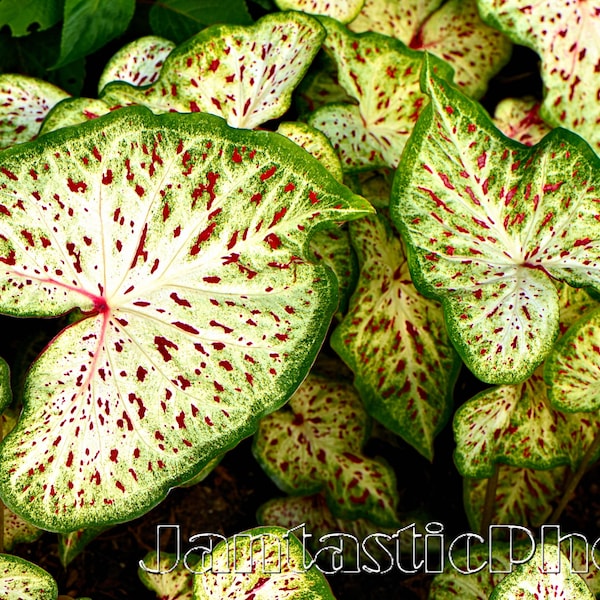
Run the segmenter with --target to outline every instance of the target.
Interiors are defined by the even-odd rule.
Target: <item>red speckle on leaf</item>
[[[113,462],[117,463],[118,451],[117,449],[112,449],[110,453],[110,460]]]
[[[178,346],[173,342],[162,336],[155,336],[154,341],[158,351],[162,356],[164,361],[167,362],[171,360],[172,356],[169,351],[169,349],[177,350]]]
[[[267,241],[267,242],[272,249],[278,249],[282,244],[282,243],[279,237],[273,233],[271,233],[265,237],[265,241]]]
[[[210,70],[214,72],[217,70],[220,64],[220,62],[218,59],[214,59],[211,63],[209,67]]]
[[[145,223],[136,252],[131,263],[130,268],[135,268],[138,258],[142,258],[145,263],[148,257],[148,252],[144,248],[148,227],[148,223]]]
[[[18,178],[13,172],[9,170],[4,167],[0,167],[0,172],[7,176],[7,177],[12,180],[17,182]]]
[[[238,163],[238,164],[242,162],[242,156],[239,152],[237,148],[235,148],[233,153],[232,155],[232,159],[234,163]]]
[[[276,212],[271,223],[268,228],[270,228],[277,224],[285,215],[287,211],[287,207],[283,207],[282,209]]]
[[[227,371],[232,371],[233,369],[233,367],[229,361],[223,360],[224,361],[219,361],[219,365]]]
[[[143,382],[148,372],[146,369],[139,365],[136,374],[138,381]]]
[[[189,324],[178,321],[175,322],[173,322],[173,326],[174,325],[180,329],[189,333],[196,334],[200,333],[197,329],[190,325]]]
[[[190,305],[189,301],[184,298],[179,297],[177,293],[173,291],[170,295],[170,297],[174,302],[180,306],[191,308],[191,303]]]
[[[143,187],[139,185],[136,185],[135,190],[136,194],[140,197],[141,197],[144,195],[145,191]]]
[[[74,182],[71,178],[68,178],[67,182],[69,189],[73,192],[85,192],[87,188],[87,184],[86,183],[82,181],[78,182]]]
[[[285,186],[284,191],[286,192],[290,192],[294,190],[295,190],[295,184],[291,182],[290,182]]]
[[[262,173],[261,173],[260,177],[261,181],[264,181],[268,179],[274,175],[278,167],[274,166],[267,170]]]
[[[195,243],[192,247],[190,251],[190,255],[194,256],[199,253],[201,244],[205,242],[209,239],[217,225],[216,221],[213,221],[199,234]]]

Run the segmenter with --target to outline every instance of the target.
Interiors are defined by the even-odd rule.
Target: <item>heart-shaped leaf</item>
[[[491,477],[496,463],[535,469],[547,469],[567,464],[576,467],[593,441],[600,426],[600,412],[567,414],[552,409],[540,368],[530,378],[521,384],[500,386],[480,393],[460,407],[454,417],[454,434],[456,443],[455,462],[461,475],[474,478]],[[600,453],[596,452],[595,460]]]
[[[407,45],[410,45],[426,18],[440,6],[443,0],[405,0],[401,2],[397,0],[365,0],[364,6],[357,18],[348,27],[355,32],[377,32],[400,40]]]
[[[574,413],[581,411],[600,411],[600,386],[598,376],[600,365],[600,309],[596,309],[580,320],[572,327],[567,332],[552,351],[545,365],[544,377],[549,388],[550,403],[559,410]]]
[[[4,149],[17,144],[33,140],[37,135],[42,122],[52,107],[65,98],[70,97],[68,93],[49,83],[39,79],[22,75],[2,74],[0,78],[0,149]]]
[[[19,557],[4,554],[0,554],[0,597],[4,600],[57,600],[58,590],[56,583],[50,574],[36,565]]]
[[[254,438],[253,451],[259,463],[281,489],[292,494],[309,494],[321,491],[325,493],[331,512],[342,518],[367,518],[380,524],[393,526],[397,521],[395,509],[398,500],[394,472],[385,462],[364,457],[362,447],[368,434],[369,420],[354,389],[346,383],[334,382],[312,374],[300,387],[285,408],[264,418]]]
[[[540,527],[549,516],[552,510],[552,505],[563,493],[566,471],[566,466],[545,470],[518,468],[501,465],[498,467],[498,480],[495,493],[494,510],[491,522],[495,524],[501,524]],[[465,478],[463,484],[465,510],[473,531],[479,531],[485,502],[488,479],[479,479]]]
[[[539,114],[540,104],[534,99],[522,99],[506,98],[500,102],[496,107],[494,115],[494,124],[506,135],[512,139],[528,146],[536,145],[552,129],[543,120]]]
[[[427,101],[427,97],[419,88],[419,75],[424,54],[409,49],[400,41],[376,33],[354,34],[336,21],[324,17],[320,19],[327,29],[327,37],[323,45],[337,63],[339,81],[347,93],[358,100],[358,106],[337,104],[320,108],[310,116],[309,123],[326,134],[339,154],[344,170],[348,171],[387,166],[396,167],[405,144],[420,113]],[[448,75],[449,67],[441,61],[435,61],[435,67]]]
[[[558,332],[558,296],[551,277],[577,287],[600,286],[600,222],[597,218],[598,160],[587,144],[567,131],[552,130],[536,148],[525,147],[500,135],[482,108],[432,72],[428,65],[423,74],[423,85],[432,98],[418,122],[395,179],[391,202],[392,216],[410,248],[412,278],[420,290],[443,301],[449,334],[469,368],[482,380],[492,383],[517,383],[527,378],[549,353]]]
[[[282,10],[289,10],[302,11],[310,14],[327,16],[337,20],[342,23],[347,23],[355,19],[363,7],[365,0],[275,0],[275,4]]]
[[[123,82],[113,82],[104,88],[102,99],[111,105],[143,104],[155,112],[206,112],[224,117],[231,126],[251,129],[280,116],[289,108],[292,92],[303,76],[318,51],[326,33],[316,19],[302,13],[270,13],[252,26],[223,25],[209,27],[171,52],[165,61],[157,82],[149,86],[138,88]]]
[[[311,232],[332,223],[363,216],[372,210],[365,200],[352,194],[304,151],[278,134],[232,130],[220,119],[207,114],[153,116],[147,109],[136,107],[121,110],[77,127],[67,128],[2,153],[0,179],[5,200],[0,209],[1,311],[20,316],[54,316],[78,308],[83,318],[63,331],[31,367],[24,388],[24,408],[19,423],[0,446],[0,486],[5,504],[35,524],[51,530],[64,531],[107,525],[139,515],[160,500],[171,487],[196,475],[207,462],[253,432],[260,417],[282,405],[304,377],[321,344],[337,302],[337,283],[328,269],[305,261],[305,252]]]
[[[194,573],[190,569],[195,568],[195,561],[191,561],[189,556],[186,556],[187,566],[182,557],[169,553],[161,552],[159,561],[156,552],[150,552],[144,558],[142,562],[150,568],[160,571],[160,573],[153,573],[140,567],[138,571],[138,576],[146,588],[156,593],[159,600],[193,600]]]
[[[331,345],[355,374],[355,384],[368,411],[371,415],[418,450],[427,459],[432,460],[434,438],[448,420],[452,405],[452,391],[460,363],[447,335],[440,303],[420,295],[412,284],[402,242],[382,215],[358,221],[350,230],[353,245],[357,253],[361,270],[357,289],[352,297],[348,313],[331,337]]]
[[[526,597],[551,598],[563,598],[571,600],[594,600],[594,596],[582,578],[576,573],[572,571],[568,558],[557,549],[555,545],[544,544],[538,546],[534,555],[527,563],[520,565],[497,585],[489,596],[490,600],[515,600]]]
[[[531,3],[527,0],[478,0],[478,5],[482,18],[491,25],[500,29],[515,42],[530,47],[541,56],[541,71],[545,92],[541,116],[552,125],[565,127],[578,133],[600,153],[600,105],[597,100],[600,89],[600,77],[598,66],[600,59],[600,39],[597,33],[600,22],[600,16],[594,4],[557,2],[553,0],[542,0]]]
[[[98,90],[99,95],[105,86],[112,81],[121,80],[136,86],[148,85],[155,82],[159,75],[165,60],[176,45],[169,40],[156,36],[145,36],[130,43],[119,50],[107,63],[99,79]]]
[[[277,527],[258,527],[238,534],[233,538],[220,543],[215,547],[210,556],[211,570],[194,577],[194,600],[236,600],[242,598],[249,600],[280,600],[296,598],[308,598],[316,600],[334,600],[331,590],[323,574],[314,566],[306,568],[312,561],[304,547],[297,538],[285,529]]]

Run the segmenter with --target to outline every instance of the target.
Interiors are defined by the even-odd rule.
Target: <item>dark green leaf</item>
[[[25,36],[37,30],[44,30],[50,28],[60,20],[62,15],[62,0],[0,0],[0,27],[9,26],[13,36]]]

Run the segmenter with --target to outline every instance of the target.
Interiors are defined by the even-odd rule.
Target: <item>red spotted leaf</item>
[[[83,98],[68,98],[58,103],[47,115],[40,129],[40,135],[44,135],[61,128],[80,124],[97,118],[111,112],[111,106],[102,100],[89,98]]]
[[[312,374],[300,387],[285,408],[268,416],[262,420],[254,439],[253,451],[260,464],[281,489],[291,494],[310,494],[323,490],[331,511],[341,518],[367,518],[383,525],[396,523],[395,507],[397,502],[395,477],[392,469],[384,461],[367,458],[361,450],[368,433],[369,420],[354,389],[346,383],[334,382]]]
[[[198,559],[192,560],[190,556],[186,556],[184,561],[182,556],[161,552],[158,560],[156,552],[150,552],[141,560],[148,568],[160,572],[156,573],[146,570],[140,566],[138,570],[138,576],[146,588],[154,592],[160,600],[193,600],[194,575],[193,570]]]
[[[335,19],[343,23],[347,23],[353,20],[362,9],[365,0],[275,0],[275,4],[282,10],[291,10],[302,11],[310,14],[327,16]]]
[[[81,529],[64,534],[58,534],[58,556],[62,566],[66,568],[87,546],[91,542],[108,529],[105,527]]]
[[[538,53],[541,59],[541,72],[545,93],[541,114],[544,120],[554,126],[561,126],[576,132],[583,137],[595,148],[596,152],[600,152],[600,104],[597,99],[600,92],[600,37],[597,32],[600,25],[600,13],[593,3],[550,0],[478,0],[478,5],[482,18],[492,26],[501,30],[515,42],[529,47]]]
[[[269,14],[252,26],[216,25],[207,28],[171,52],[165,61],[157,81],[152,85],[139,88],[120,81],[109,84],[104,88],[102,98],[111,105],[143,104],[155,112],[206,112],[224,117],[231,126],[252,129],[267,121],[281,116],[289,108],[292,92],[302,78],[319,49],[326,33],[315,18],[296,12]]]
[[[535,99],[522,99],[508,98],[501,101],[497,106],[494,115],[494,124],[506,135],[512,139],[529,146],[536,144],[552,129],[544,122],[539,113],[540,105]]]
[[[303,379],[320,346],[337,303],[337,282],[328,269],[308,262],[305,253],[311,233],[324,226],[370,213],[370,205],[334,180],[320,164],[290,141],[272,133],[235,130],[211,115],[153,115],[145,108],[124,109],[74,128],[66,128],[4,152],[0,164],[0,184],[4,194],[0,209],[0,311],[17,316],[54,316],[78,309],[83,317],[62,331],[30,368],[24,387],[24,408],[17,425],[0,446],[0,487],[5,504],[35,524],[57,532],[109,525],[144,513],[174,487],[194,477],[208,462],[254,431],[259,418],[282,405]]]
[[[57,584],[49,573],[32,563],[16,556],[0,554],[0,597],[4,600],[56,600],[58,595]]]
[[[558,279],[576,287],[600,287],[600,222],[597,217],[599,163],[597,157],[581,139],[566,131],[551,131],[537,147],[529,148],[512,141],[499,133],[481,107],[426,68],[422,83],[431,98],[406,149],[394,183],[391,204],[392,216],[410,248],[411,270],[416,286],[425,294],[442,300],[450,336],[467,365],[480,379],[492,383],[517,383],[526,379],[549,353],[559,330],[559,298],[552,279]]]
[[[368,411],[371,415],[414,447],[425,457],[432,461],[434,438],[448,420],[452,404],[452,392],[460,362],[452,347],[445,328],[442,308],[438,302],[423,297],[415,288],[411,280],[402,242],[383,216],[376,216],[354,223],[350,230],[353,244],[357,252],[360,266],[360,277],[347,314],[332,336],[331,345],[355,374],[355,384]]]

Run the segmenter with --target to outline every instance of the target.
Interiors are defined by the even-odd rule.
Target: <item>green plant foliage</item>
[[[162,573],[152,573],[140,567],[138,571],[138,575],[143,584],[150,590],[156,593],[159,600],[193,600],[193,579],[194,575],[191,570],[187,568],[183,560],[179,560],[175,554],[161,552],[159,561],[155,552],[150,552],[143,558],[143,564]],[[188,565],[193,570],[195,561],[189,560]],[[177,563],[176,568],[171,567]]]
[[[282,490],[294,494],[309,494],[324,491],[331,512],[341,518],[367,518],[381,525],[393,526],[397,521],[395,509],[398,500],[394,472],[385,461],[367,458],[361,450],[368,433],[368,418],[355,391],[350,385],[310,375],[291,399],[287,407],[264,418],[254,438],[253,453],[262,467]]]
[[[327,171],[294,144],[272,133],[231,130],[221,119],[203,114],[154,116],[140,107],[125,109],[76,128],[68,128],[3,153],[1,169],[5,197],[23,198],[2,204],[3,236],[0,259],[8,268],[1,284],[3,312],[25,316],[54,316],[78,308],[85,317],[63,331],[32,366],[25,384],[24,410],[18,424],[1,446],[2,493],[7,505],[41,527],[61,531],[106,525],[141,514],[163,497],[169,487],[190,479],[210,460],[252,432],[259,417],[283,404],[304,376],[319,347],[337,303],[337,283],[328,269],[305,262],[304,246],[314,229],[370,213],[370,205],[336,182]]]
[[[13,36],[26,36],[30,34],[34,31],[41,31],[49,28],[56,24],[62,17],[62,0],[0,0],[0,27],[9,26]]]
[[[347,23],[353,20],[361,10],[365,0],[274,0],[280,10],[291,10],[302,11],[310,14],[327,16],[336,20],[342,23]]]
[[[135,0],[112,0],[108,2],[102,2],[98,0],[64,0],[64,20],[61,35],[60,55],[53,68],[62,67],[93,52],[120,35],[125,31],[133,15],[135,7]]]
[[[56,583],[49,573],[30,562],[12,555],[0,554],[0,597],[4,600],[57,600],[58,592]]]
[[[155,34],[170,39],[177,43],[181,43],[207,26],[222,23],[241,25],[248,25],[253,22],[244,0],[163,0],[154,4],[150,11],[150,24]]]
[[[540,105],[534,98],[524,99],[507,98],[501,101],[497,106],[494,115],[494,124],[508,137],[526,145],[532,146],[538,143],[552,129],[543,120],[539,113]]]
[[[595,241],[600,224],[596,217],[597,157],[581,139],[564,131],[553,131],[535,148],[527,148],[500,135],[482,108],[426,67],[422,83],[431,98],[407,147],[394,182],[391,204],[392,216],[410,248],[411,270],[416,285],[423,293],[442,300],[450,337],[469,368],[482,380],[491,383],[517,383],[527,378],[550,352],[558,331],[559,315],[558,297],[552,277],[577,287],[600,285],[600,248]]]

